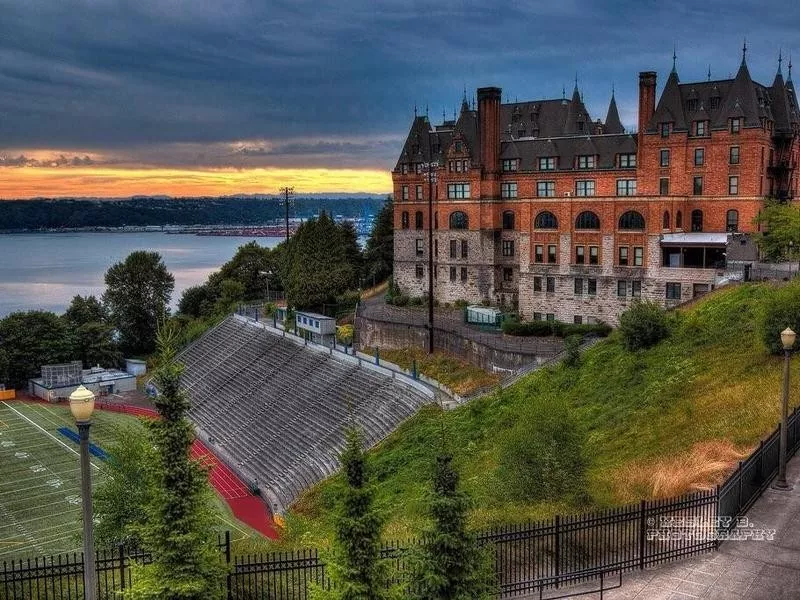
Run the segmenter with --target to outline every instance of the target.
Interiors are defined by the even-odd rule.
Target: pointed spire
[[[614,89],[612,84],[612,94],[607,114],[603,128],[603,133],[612,134],[624,133],[624,129],[621,123],[615,99]]]
[[[676,64],[677,57],[676,52],[676,47],[674,43],[673,45],[673,53],[672,58],[673,62],[672,69],[671,73],[677,73]]]
[[[746,38],[744,38],[742,50],[742,63],[743,67],[746,63],[746,59],[747,45]]]
[[[574,85],[574,89],[573,94],[577,92],[578,90],[578,75],[577,70],[575,74]]]

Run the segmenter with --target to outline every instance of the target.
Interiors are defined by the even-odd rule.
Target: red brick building
[[[780,69],[769,86],[752,81],[744,56],[735,79],[681,83],[674,66],[658,99],[656,72],[639,74],[638,134],[623,131],[613,93],[605,120],[591,119],[576,86],[571,98],[502,104],[500,88],[478,88],[476,106],[470,107],[465,96],[458,119],[433,126],[426,117],[416,116],[393,174],[395,222],[395,282],[407,294],[424,297],[428,288],[428,198],[433,197],[434,296],[443,303],[464,300],[517,307],[524,318],[584,322],[599,320],[614,323],[632,298],[647,297],[668,305],[685,301],[727,280],[733,257],[754,253],[747,234],[757,229],[754,221],[766,195],[789,201],[796,196],[800,117],[791,72],[785,82]],[[436,183],[428,184],[428,168],[432,163]]]

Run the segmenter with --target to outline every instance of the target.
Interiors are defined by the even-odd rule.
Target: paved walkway
[[[622,588],[604,592],[604,600],[680,600],[703,599],[726,600],[777,600],[800,599],[800,457],[790,460],[787,479],[794,487],[788,492],[768,488],[746,516],[755,529],[776,529],[774,541],[729,541],[722,544],[719,551],[641,572],[624,575]],[[600,598],[599,593],[582,595],[583,600]]]

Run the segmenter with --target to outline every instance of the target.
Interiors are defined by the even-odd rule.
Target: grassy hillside
[[[386,537],[402,537],[416,532],[422,521],[422,500],[435,451],[444,443],[454,454],[464,485],[474,498],[473,525],[479,526],[525,520],[629,502],[644,497],[662,497],[715,484],[763,436],[773,429],[779,417],[781,359],[768,355],[758,336],[758,315],[761,301],[774,291],[769,285],[755,284],[720,290],[689,308],[672,314],[671,337],[653,348],[633,354],[622,347],[617,333],[585,352],[578,367],[555,366],[529,375],[510,388],[446,413],[431,406],[409,421],[370,455],[378,486],[378,502],[388,518]],[[329,517],[339,481],[335,477],[317,486],[298,501],[289,517],[285,544],[324,543],[330,531]]]

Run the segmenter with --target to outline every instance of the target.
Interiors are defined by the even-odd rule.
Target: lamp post
[[[787,327],[780,335],[784,353],[783,388],[781,415],[780,442],[779,453],[779,467],[777,479],[773,487],[782,490],[787,490],[792,488],[786,481],[786,471],[788,436],[788,405],[790,354],[796,339],[796,334],[792,329]]]
[[[83,522],[83,555],[84,591],[86,600],[96,600],[96,580],[95,557],[93,534],[93,521],[90,462],[89,457],[89,430],[91,423],[91,416],[94,409],[95,394],[81,384],[69,397],[71,412],[76,421],[79,433]]]

